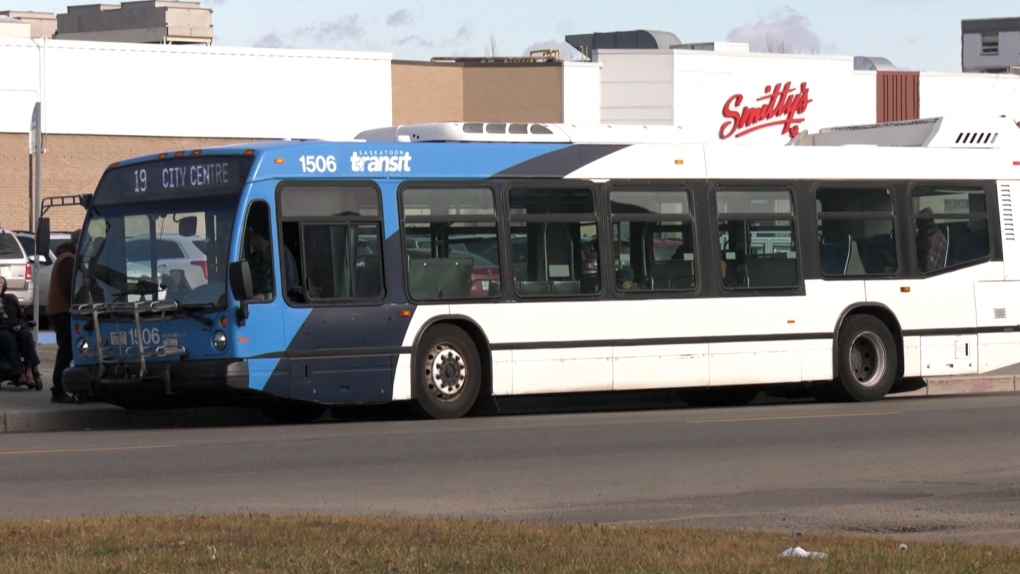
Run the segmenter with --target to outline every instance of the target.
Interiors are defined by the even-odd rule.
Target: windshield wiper
[[[123,298],[129,295],[150,295],[157,294],[165,288],[162,285],[148,281],[139,279],[134,287],[127,287],[123,290],[114,298],[114,302],[119,302],[123,300]]]
[[[207,327],[212,327],[214,324],[213,320],[199,313],[199,311],[204,311],[214,309],[215,305],[211,303],[195,303],[183,304],[177,300],[173,300],[178,306],[177,310],[173,314],[181,313],[200,322]]]

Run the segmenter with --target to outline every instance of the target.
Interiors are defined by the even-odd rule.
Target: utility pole
[[[42,139],[42,102],[37,102],[34,107],[31,124],[30,141],[30,150],[34,163],[32,204],[29,223],[31,232],[35,234],[36,253],[32,254],[33,292],[33,299],[34,339],[38,342],[40,319],[39,283],[40,279],[39,268],[39,229],[38,222],[42,215],[41,210],[41,157],[44,149]]]

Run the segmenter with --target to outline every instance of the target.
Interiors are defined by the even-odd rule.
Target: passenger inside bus
[[[634,290],[636,286],[634,270],[629,267],[624,267],[617,270],[616,274],[617,288],[621,291],[627,291]]]
[[[917,227],[918,264],[921,272],[931,272],[945,267],[948,251],[948,241],[945,234],[938,227],[933,219],[927,219],[917,218]],[[926,207],[919,211],[917,215],[926,215],[934,213],[930,207]]]

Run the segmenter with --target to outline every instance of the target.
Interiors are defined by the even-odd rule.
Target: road
[[[687,409],[497,416],[444,421],[412,420],[324,423],[310,425],[6,435],[0,445],[0,518],[76,517],[80,515],[248,512],[466,516],[503,519],[712,526],[852,533],[887,533],[901,537],[1020,544],[1020,396],[1006,395],[889,400],[868,404],[775,404],[723,409]]]

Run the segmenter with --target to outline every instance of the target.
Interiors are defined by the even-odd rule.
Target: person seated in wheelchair
[[[31,328],[34,324],[29,321],[21,307],[16,295],[7,292],[7,280],[0,275],[0,325],[0,349],[7,357],[10,364],[10,375],[15,378],[13,384],[17,385],[38,386],[37,382],[42,380],[39,370],[40,362]],[[29,372],[33,375],[30,379]]]

